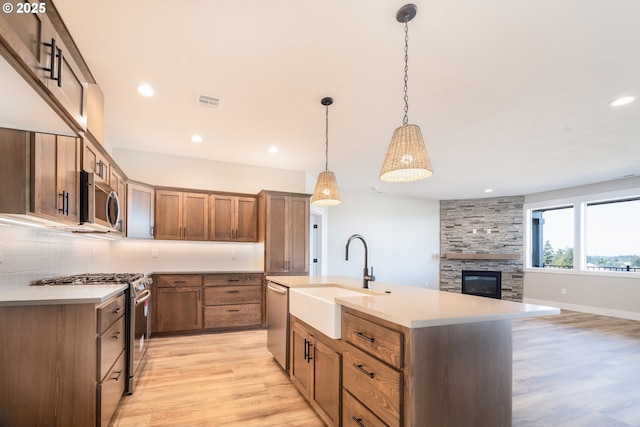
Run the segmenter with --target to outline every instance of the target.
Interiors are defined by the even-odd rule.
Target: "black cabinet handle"
[[[226,311],[231,312],[238,312],[241,310],[237,309],[229,309]]]
[[[65,196],[66,192],[64,191],[58,195],[62,198],[62,208],[60,208],[57,210],[63,214],[65,214]]]
[[[114,371],[115,377],[112,376],[111,379],[117,381],[118,381],[123,371],[121,370],[117,371]]]
[[[119,331],[113,335],[112,338],[117,340],[121,335],[122,333],[122,331]]]
[[[184,280],[175,280],[177,281],[173,281],[172,283],[177,284],[183,284],[187,282]]]
[[[231,282],[238,282],[241,280],[239,279],[229,279],[226,281]]]
[[[362,420],[362,418],[356,418],[356,416],[352,416],[352,419],[359,425],[357,426],[364,427],[366,426],[361,422]]]
[[[44,70],[49,72],[49,78],[53,80],[55,80],[55,70],[56,50],[57,52],[56,46],[56,42],[55,38],[51,38],[51,43],[44,43],[46,47],[51,47],[51,61],[50,66],[49,68],[45,68]]]
[[[374,374],[375,373],[366,371],[362,366],[355,363],[353,363],[353,367],[354,367],[366,375],[370,378],[374,378]]]
[[[57,80],[57,85],[58,87],[62,87],[62,65],[64,60],[62,51],[59,47],[57,50],[58,52],[57,57],[58,55],[58,60],[57,67],[58,75],[56,79],[54,80]]]
[[[236,294],[240,292],[239,290],[231,290],[227,292],[231,294]]]
[[[354,331],[353,334],[362,339],[371,343],[372,343],[376,340],[374,338],[366,336],[361,332]]]

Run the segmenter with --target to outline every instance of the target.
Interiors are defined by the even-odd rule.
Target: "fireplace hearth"
[[[488,271],[462,270],[462,293],[465,294],[501,299],[502,295],[501,288],[501,271]]]

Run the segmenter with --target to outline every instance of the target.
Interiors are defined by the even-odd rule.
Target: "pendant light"
[[[419,125],[408,124],[408,96],[407,92],[408,84],[408,22],[415,17],[418,8],[413,4],[407,4],[399,9],[396,15],[397,21],[405,24],[404,103],[405,101],[403,124],[394,131],[380,174],[380,179],[389,182],[412,182],[430,177],[433,172]]]
[[[321,104],[325,106],[326,110],[325,119],[326,128],[325,133],[325,171],[321,172],[317,180],[314,192],[311,198],[311,203],[315,205],[324,206],[333,206],[341,204],[337,182],[334,172],[328,170],[328,106],[333,104],[333,99],[329,97],[326,97],[321,100]]]

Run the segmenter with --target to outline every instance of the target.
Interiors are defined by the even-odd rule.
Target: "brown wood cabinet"
[[[241,196],[226,194],[217,194],[210,194],[210,240],[217,241],[228,241],[255,242],[257,239],[257,215],[258,213],[256,197],[250,196]]]
[[[322,419],[327,425],[336,427],[340,425],[341,369],[341,358],[340,341],[331,339],[295,317],[291,315],[290,334],[290,377],[292,381]]]
[[[265,273],[308,274],[309,254],[309,195],[303,194],[272,192],[263,191],[259,195],[259,241],[265,243]]]
[[[68,304],[29,306],[10,306],[0,307],[0,341],[4,349],[0,354],[0,426],[107,426],[123,393],[126,375],[125,366],[124,293],[97,307],[93,304]],[[120,309],[116,317],[108,317],[106,322],[99,322],[101,311],[114,312]]]
[[[223,273],[221,274],[209,274],[204,276],[204,328],[232,328],[250,326],[259,326],[262,322],[262,308],[261,304],[262,298],[262,273]]]
[[[83,141],[83,146],[82,169],[89,173],[94,173],[95,183],[110,186],[110,179],[111,175],[110,168],[110,161],[98,146],[86,138]]]
[[[127,237],[135,238],[154,239],[154,211],[155,191],[153,187],[145,184],[129,181],[127,185]]]
[[[155,197],[156,197],[155,226],[155,238],[169,240],[208,240],[209,236],[209,201],[208,194],[204,193],[197,193],[168,190],[156,190]]]
[[[202,275],[156,275],[154,281],[155,285],[156,315],[156,332],[162,332],[187,331],[201,329],[203,325],[202,311],[203,303]]]
[[[511,426],[511,320],[506,320],[416,328],[407,328],[343,306],[342,311],[343,371],[342,416],[343,426],[357,426],[356,420],[365,425],[418,427],[425,425],[425,419],[433,426]]]

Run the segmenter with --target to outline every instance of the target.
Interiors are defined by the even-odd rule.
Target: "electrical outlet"
[[[563,288],[561,290],[561,294],[564,295],[568,294],[567,293],[567,289]]]
[[[475,229],[472,229],[472,233],[475,234],[477,234],[477,229],[473,228]]]
[[[151,251],[151,257],[153,258],[157,258],[158,256],[158,249],[156,248],[152,248]]]
[[[486,230],[487,234],[491,234],[492,230],[490,229],[488,229]]]

